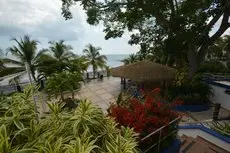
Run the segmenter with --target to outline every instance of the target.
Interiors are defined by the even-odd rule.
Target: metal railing
[[[172,136],[172,135],[177,133],[178,129],[178,125],[181,118],[182,117],[177,117],[177,118],[173,120],[167,124],[163,126],[151,133],[146,136],[140,140],[140,143],[144,142],[149,139],[153,138],[154,136],[158,135],[158,139],[157,142],[151,145],[147,148],[144,150],[142,150],[142,153],[146,153],[150,152],[152,153],[152,149],[156,148],[157,152],[158,153],[160,153],[161,149],[161,145],[164,141],[165,140],[170,136]],[[163,133],[165,129],[166,128],[170,126],[174,126],[173,130],[168,133],[166,134],[168,135],[163,136]]]

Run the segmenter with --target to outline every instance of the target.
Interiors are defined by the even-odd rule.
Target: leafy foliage
[[[172,108],[171,107],[176,105],[180,103],[180,101],[175,101],[174,103],[168,104],[165,103],[161,101],[160,96],[159,98],[160,90],[155,88],[152,92],[147,94],[145,99],[141,100],[135,99],[136,98],[129,99],[127,103],[120,103],[116,105],[113,104],[110,109],[110,111],[109,115],[115,118],[116,122],[118,122],[120,126],[124,126],[134,128],[134,131],[140,134],[139,137],[142,138],[153,132],[159,128],[167,124],[174,119],[180,115],[170,109]],[[151,137],[141,145],[147,146],[151,144],[152,145],[159,141],[157,140],[158,136],[153,136],[155,137]],[[171,128],[165,128],[163,134],[167,134],[173,131],[170,130],[175,130],[174,128],[170,129]]]
[[[134,63],[138,61],[138,59],[136,55],[134,54],[130,54],[129,57],[126,58],[122,60],[122,61],[125,65]]]
[[[107,57],[104,55],[100,55],[100,52],[98,52],[102,49],[99,47],[95,47],[90,44],[88,45],[87,45],[85,49],[83,51],[84,55],[85,54],[84,56],[87,60],[88,66],[91,65],[93,70],[94,77],[95,79],[96,70],[99,68],[104,68],[106,67],[106,63]]]
[[[28,152],[41,153],[87,153],[91,152],[100,153],[106,153],[111,151],[116,152],[133,153],[137,152],[137,148],[136,137],[132,129],[123,127],[120,129],[116,128],[117,124],[109,117],[105,117],[101,109],[85,100],[81,101],[79,105],[74,112],[67,112],[62,109],[63,105],[57,103],[49,104],[50,113],[46,115],[37,122],[35,118],[35,114],[33,110],[32,95],[33,91],[32,88],[27,88],[24,93],[20,93],[16,94],[12,97],[8,97],[4,103],[0,103],[1,110],[5,110],[0,115],[0,152],[7,153],[24,153]]]
[[[65,91],[69,91],[73,93],[73,100],[74,98],[74,90],[76,90],[80,89],[81,86],[80,81],[82,81],[82,75],[79,73],[72,73],[66,72],[63,72],[55,74],[53,76],[49,77],[47,81],[46,88],[47,93],[51,95],[55,95],[57,97],[60,93],[62,101],[64,100],[63,93]]]
[[[227,122],[220,123],[216,122],[218,123],[213,122],[211,125],[211,128],[215,130],[219,133],[228,137],[230,137],[230,124]]]
[[[224,73],[229,72],[228,68],[222,63],[220,61],[216,60],[209,60],[211,61],[207,61],[200,65],[200,66],[197,71],[197,73]]]
[[[180,66],[183,60],[189,63],[188,71],[189,71],[188,77],[191,79],[197,68],[204,60],[208,52],[213,52],[211,48],[209,48],[230,26],[228,22],[229,16],[230,2],[226,0],[215,1],[211,0],[192,0],[171,0],[167,1],[163,0],[134,0],[130,1],[126,0],[108,0],[104,1],[94,0],[62,0],[62,15],[67,19],[72,18],[70,7],[78,2],[82,5],[87,15],[87,22],[92,25],[96,25],[102,22],[104,25],[105,39],[122,37],[126,30],[132,32],[130,44],[138,44],[141,48],[140,52],[145,54],[150,53],[155,61],[170,65],[175,65]],[[216,25],[217,21],[221,21],[221,23],[213,35],[209,36],[209,34],[213,26]]]
[[[73,58],[77,56],[72,52],[72,48],[70,45],[66,45],[64,41],[62,40],[61,40],[57,42],[53,41],[54,42],[49,42],[50,44],[50,46],[48,50],[46,51],[50,54],[44,54],[38,62],[38,72],[40,73],[39,78],[51,76],[53,74],[62,72],[69,69],[70,59],[75,59]],[[81,70],[77,71],[80,72],[80,71]]]
[[[13,67],[7,67],[0,72],[2,76],[4,75],[13,74],[19,72],[24,72],[24,73],[20,73],[15,77],[19,77],[26,72],[25,63],[27,63],[28,64],[34,81],[36,81],[35,72],[36,66],[37,66],[36,64],[45,51],[46,50],[42,50],[37,53],[37,47],[38,41],[32,40],[31,39],[29,36],[24,36],[24,37],[20,39],[20,41],[15,38],[13,39],[11,39],[17,43],[17,46],[15,46],[8,48],[8,52],[10,52],[14,57],[14,59],[8,58],[4,58],[2,59],[3,63],[8,64],[12,64],[15,66]]]
[[[208,85],[203,82],[202,81],[202,74],[196,74],[190,82],[188,81],[187,81],[182,84],[178,85],[174,85],[169,88],[168,93],[168,98],[171,100],[179,98],[183,101],[185,105],[190,105],[203,104],[209,102],[209,96],[213,95],[212,94],[212,89]]]
[[[225,35],[221,37],[216,40],[213,45],[212,45],[207,49],[209,49],[207,55],[208,58],[211,59],[217,60],[221,60],[225,61],[229,59],[230,51],[230,35]]]

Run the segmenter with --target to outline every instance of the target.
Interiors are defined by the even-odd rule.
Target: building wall
[[[209,98],[213,101],[212,102],[216,103],[220,103],[223,108],[230,110],[230,95],[225,93],[226,89],[227,91],[228,89],[218,86],[214,85],[209,85],[212,87],[213,91],[213,96]]]

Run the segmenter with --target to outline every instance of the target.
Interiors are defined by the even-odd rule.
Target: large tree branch
[[[209,46],[213,44],[230,26],[230,22],[229,24],[228,22],[230,15],[230,2],[228,2],[227,1],[226,6],[224,10],[223,18],[220,26],[216,33],[210,37],[209,36],[201,46],[197,54],[197,60],[198,64],[202,62],[207,52]],[[214,24],[215,23],[214,21],[210,24]]]

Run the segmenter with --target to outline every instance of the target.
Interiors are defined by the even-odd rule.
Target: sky
[[[48,48],[48,41],[52,41],[65,40],[66,44],[71,45],[74,49],[74,53],[81,54],[83,49],[86,45],[90,43],[96,46],[100,46],[102,49],[101,54],[129,54],[134,53],[138,51],[138,46],[130,46],[128,42],[130,34],[127,31],[122,38],[119,38],[107,40],[104,39],[105,34],[103,31],[103,25],[95,26],[91,26],[86,23],[86,14],[79,5],[72,7],[73,19],[66,21],[61,15],[61,0],[0,0],[0,48],[4,50],[14,44],[10,39],[15,38],[19,38],[25,35],[29,35],[33,39],[40,41],[39,48]]]

